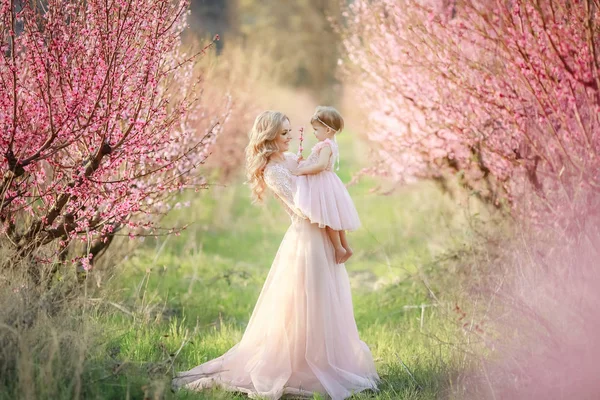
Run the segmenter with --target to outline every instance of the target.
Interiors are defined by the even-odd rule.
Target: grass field
[[[183,391],[172,393],[169,385],[173,371],[185,370],[222,354],[240,339],[282,237],[290,221],[276,201],[269,199],[264,206],[251,206],[248,188],[240,180],[225,186],[214,185],[210,190],[187,194],[181,202],[190,201],[189,207],[176,208],[165,218],[164,225],[191,225],[180,235],[146,239],[137,249],[118,262],[115,275],[103,283],[103,299],[97,299],[90,293],[86,304],[98,304],[76,315],[84,319],[90,332],[79,330],[76,339],[66,339],[87,346],[81,353],[80,379],[60,378],[64,381],[49,387],[50,378],[33,380],[33,398],[73,398],[74,391],[87,399],[139,399],[143,398],[210,399],[237,399],[245,396],[216,390],[197,393]],[[367,179],[349,188],[362,220],[363,228],[349,236],[356,255],[347,264],[352,286],[355,315],[361,337],[372,350],[382,382],[380,393],[361,393],[354,398],[399,399],[433,399],[449,388],[451,373],[464,363],[448,344],[460,334],[451,316],[453,288],[444,287],[450,270],[437,263],[438,258],[469,248],[471,229],[461,207],[431,184],[426,183],[400,189],[387,196],[370,193],[376,182]],[[360,166],[361,145],[342,137],[340,144],[343,157],[340,175],[345,182]],[[62,367],[53,361],[47,366],[41,354],[38,369]],[[423,308],[410,308],[422,304],[434,306]]]
[[[181,235],[148,240],[121,264],[119,274],[110,283],[115,299],[113,308],[97,315],[108,337],[104,353],[98,351],[99,363],[108,353],[119,370],[107,379],[102,391],[110,387],[116,397],[129,394],[134,399],[144,393],[156,395],[168,392],[169,376],[166,369],[184,370],[221,355],[240,339],[280,241],[289,224],[288,218],[272,198],[262,207],[250,205],[248,188],[238,182],[189,195],[190,206],[172,212],[164,223],[177,225],[192,223]],[[352,283],[355,315],[362,339],[371,347],[383,382],[380,393],[360,394],[355,398],[401,399],[435,399],[448,383],[447,375],[458,361],[444,344],[456,331],[447,317],[447,309],[404,307],[432,304],[445,308],[433,299],[426,284],[429,280],[436,281],[436,257],[466,246],[470,239],[464,212],[451,200],[430,184],[422,184],[400,190],[385,196],[369,193],[375,182],[366,180],[349,189],[362,218],[363,228],[349,237],[356,253],[347,266]],[[341,139],[343,159],[342,180],[349,181],[350,172],[358,170],[359,162],[352,154],[359,148]],[[244,396],[218,391],[197,393],[178,392],[174,397],[195,399],[240,398]],[[444,290],[430,287],[436,296],[444,296]]]

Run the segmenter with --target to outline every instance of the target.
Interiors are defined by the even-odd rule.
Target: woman
[[[284,394],[312,396],[313,392],[326,393],[334,399],[344,399],[359,391],[376,388],[378,377],[370,350],[359,338],[353,312],[349,281],[344,265],[336,264],[333,247],[325,230],[310,222],[293,204],[295,178],[291,173],[297,166],[297,157],[287,152],[291,138],[291,129],[289,119],[280,112],[265,111],[256,118],[250,137],[250,142],[246,150],[248,178],[256,201],[262,201],[266,186],[274,193],[293,221],[281,244],[241,341],[222,356],[178,375],[173,381],[173,386],[198,390],[215,386],[246,393],[252,398],[259,397],[278,399]]]

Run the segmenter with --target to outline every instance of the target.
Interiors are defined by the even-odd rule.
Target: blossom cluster
[[[119,230],[124,228],[133,234],[155,229],[156,215],[168,210],[171,197],[185,188],[203,186],[204,180],[197,168],[207,157],[218,132],[221,115],[205,115],[200,98],[203,81],[194,69],[194,63],[214,42],[194,54],[184,54],[181,40],[189,8],[188,0],[133,0],[72,2],[61,0],[43,2],[0,0],[0,23],[7,34],[0,37],[0,79],[2,83],[0,91],[0,221],[2,232],[19,255],[29,254],[36,249],[54,243],[60,251],[77,238],[91,244],[106,242]]]
[[[598,29],[600,18],[589,2],[515,0],[510,2],[498,0],[466,0],[461,2],[432,0],[408,1],[380,0],[376,1],[356,0],[345,13],[346,23],[342,29],[348,61],[344,64],[347,79],[358,83],[363,106],[369,114],[369,140],[376,143],[385,172],[401,183],[421,178],[442,181],[445,177],[459,175],[464,185],[490,203],[532,216],[551,215],[553,220],[567,227],[574,219],[580,221],[598,200],[600,163],[600,83]]]

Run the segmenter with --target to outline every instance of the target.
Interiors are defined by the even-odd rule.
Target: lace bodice
[[[289,214],[293,221],[307,218],[294,204],[294,199],[295,181],[296,177],[292,175],[289,167],[288,166],[297,162],[296,156],[286,152],[286,160],[278,163],[269,163],[264,170],[264,178],[265,182],[269,188],[275,195],[277,199],[281,202],[285,210]]]
[[[320,152],[324,147],[329,146],[332,152],[327,169],[328,170],[332,171],[335,163],[338,157],[339,151],[337,143],[329,139],[324,140],[314,145],[309,156],[305,160],[300,163],[300,166],[312,165],[318,162]]]

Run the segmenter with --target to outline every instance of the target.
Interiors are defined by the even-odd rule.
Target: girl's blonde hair
[[[334,107],[326,106],[318,106],[315,111],[311,119],[311,123],[319,122],[327,127],[331,128],[337,133],[341,132],[344,127],[344,121],[341,115]]]
[[[282,131],[284,121],[289,120],[287,116],[280,112],[274,111],[264,111],[256,117],[255,121],[249,136],[249,143],[245,150],[246,156],[246,168],[247,182],[250,186],[254,202],[259,202],[263,200],[263,195],[265,191],[264,170],[272,154],[276,153],[280,150],[275,142],[278,134]]]

